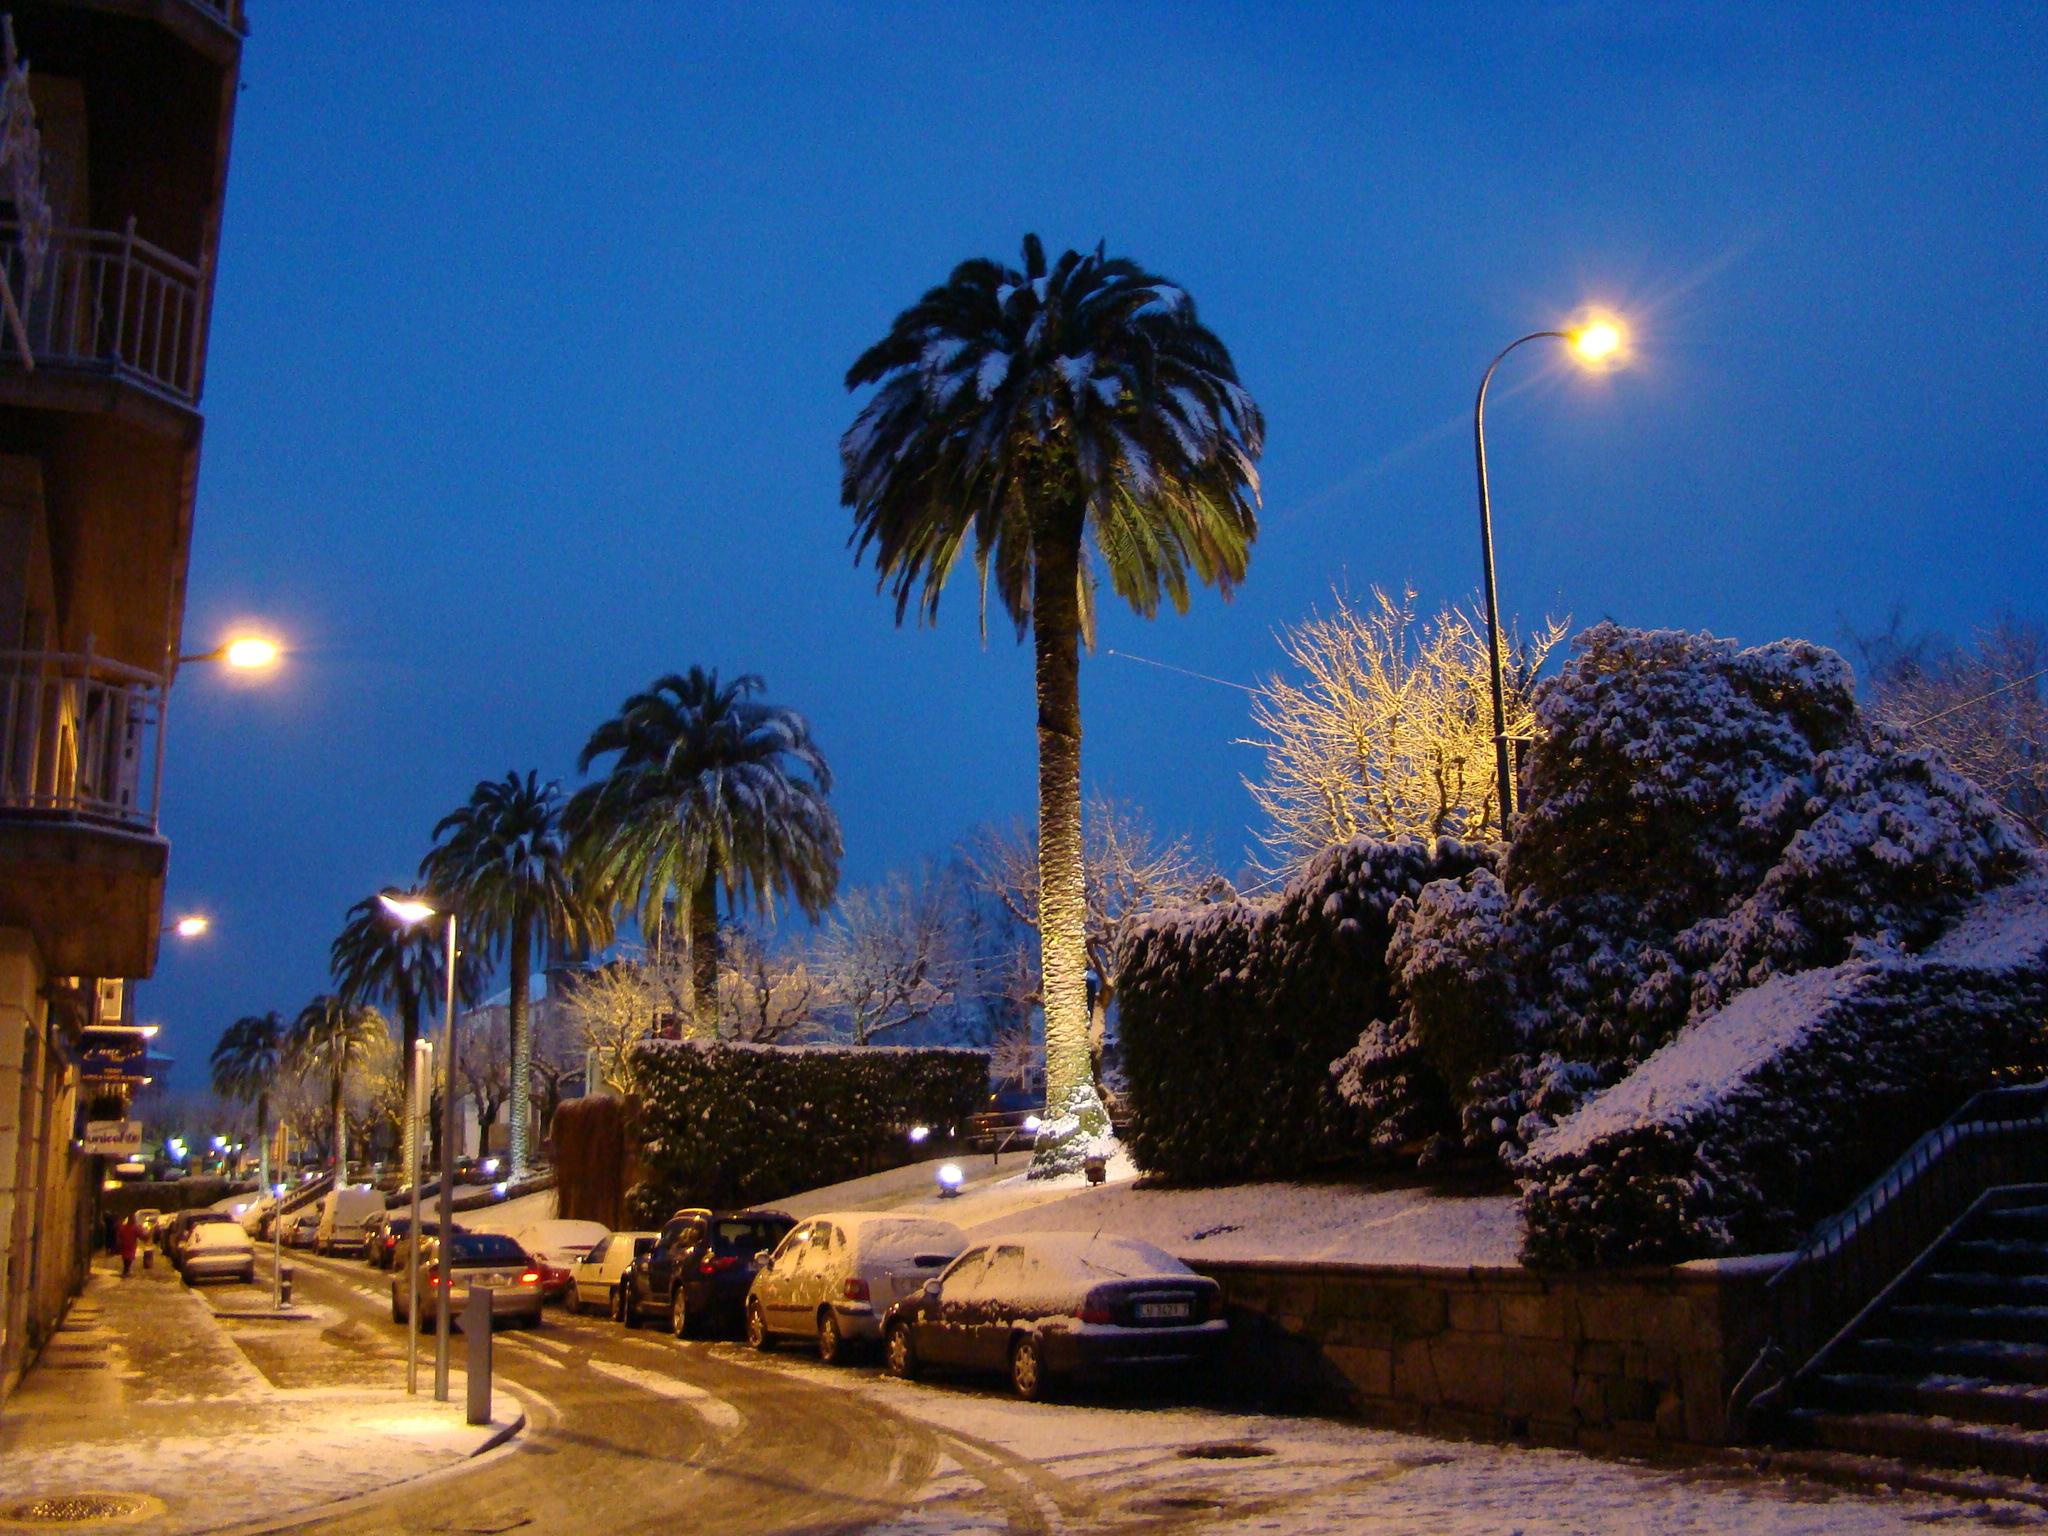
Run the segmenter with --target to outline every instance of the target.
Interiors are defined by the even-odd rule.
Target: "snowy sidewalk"
[[[320,1505],[372,1492],[459,1464],[517,1432],[517,1404],[500,1394],[497,1422],[486,1426],[465,1425],[462,1403],[407,1396],[396,1376],[388,1384],[277,1386],[237,1347],[209,1299],[230,1315],[257,1293],[234,1286],[235,1296],[192,1293],[160,1262],[123,1280],[116,1264],[100,1263],[45,1354],[0,1411],[0,1533],[22,1528],[8,1518],[26,1500],[87,1494],[123,1496],[140,1517],[120,1522],[122,1530],[169,1536],[303,1519]],[[322,1314],[259,1325],[286,1331],[298,1379],[318,1378],[320,1357],[348,1349],[324,1328]],[[343,1367],[336,1378],[360,1375]]]

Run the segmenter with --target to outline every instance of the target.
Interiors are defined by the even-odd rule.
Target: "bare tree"
[[[796,949],[775,950],[750,931],[734,928],[722,935],[718,999],[718,1038],[749,1043],[791,1043],[819,1032],[816,1012],[824,998],[805,956]]]
[[[1160,840],[1139,806],[1098,793],[1090,796],[1084,814],[1085,941],[1088,969],[1093,981],[1089,1026],[1089,1047],[1093,1070],[1099,1080],[1108,1012],[1115,1002],[1122,970],[1138,924],[1151,912],[1197,900],[1217,877],[1186,836]],[[985,827],[967,855],[980,880],[1019,924],[1035,933],[1038,925],[1038,861],[1035,837],[1019,824],[1006,831]],[[1007,979],[1014,983],[1024,979],[1014,973]]]
[[[955,931],[960,905],[950,874],[926,863],[911,876],[897,871],[878,884],[842,895],[812,954],[812,966],[824,1000],[841,1016],[855,1044],[868,1044],[878,1035],[913,1024],[957,1003],[970,972]]]
[[[1897,614],[1885,635],[1858,641],[1873,689],[1868,712],[1875,718],[1900,730],[1910,742],[1938,749],[1952,766],[2001,802],[2028,830],[2037,843],[2048,843],[2048,633],[2040,624],[2006,614],[1977,629],[1968,648],[1931,638],[1903,642]]]
[[[1499,818],[1489,652],[1483,627],[1457,607],[1445,607],[1432,619],[1419,619],[1412,590],[1398,600],[1374,587],[1369,604],[1356,604],[1339,592],[1330,615],[1313,614],[1278,637],[1295,675],[1269,677],[1254,698],[1253,721],[1263,734],[1245,741],[1265,753],[1264,773],[1246,785],[1271,824],[1261,835],[1272,874],[1288,871],[1313,854],[1361,835],[1497,838]],[[1526,639],[1504,634],[1504,686],[1508,735],[1523,740],[1534,730],[1530,696],[1538,670],[1565,634],[1564,623],[1550,622]]]
[[[637,1084],[633,1050],[647,1038],[665,1035],[682,1038],[695,1033],[697,1015],[693,1007],[690,958],[686,948],[663,946],[641,953],[629,953],[601,967],[578,975],[563,997],[566,1021],[585,1050],[597,1052],[607,1083],[622,1095],[634,1092]]]
[[[990,1074],[992,1083],[1009,1085],[1021,1091],[1029,1091],[1043,1075],[1043,1042],[1027,1025],[1007,1029],[996,1037],[990,1052]]]
[[[477,1122],[477,1155],[482,1156],[488,1144],[488,1133],[511,1094],[511,1061],[508,1030],[489,1016],[486,1009],[461,1020],[462,1037],[459,1056],[459,1074],[475,1110]]]

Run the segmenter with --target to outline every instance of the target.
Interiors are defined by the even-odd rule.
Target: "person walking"
[[[122,1262],[122,1274],[124,1278],[129,1276],[137,1253],[141,1237],[141,1229],[131,1214],[123,1218],[116,1232],[117,1242]]]

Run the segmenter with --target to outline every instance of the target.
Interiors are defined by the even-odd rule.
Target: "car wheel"
[[[692,1325],[685,1296],[679,1285],[673,1295],[670,1321],[672,1335],[680,1341],[689,1337]]]
[[[636,1288],[630,1281],[621,1286],[621,1319],[623,1326],[629,1329],[637,1329],[641,1322]]]
[[[831,1365],[843,1364],[846,1351],[845,1343],[835,1316],[828,1308],[820,1313],[817,1330],[818,1353],[821,1363]]]
[[[1049,1383],[1045,1372],[1039,1344],[1033,1337],[1024,1334],[1013,1346],[1011,1356],[1011,1383],[1018,1397],[1027,1401],[1043,1401],[1049,1394]]]
[[[886,1366],[890,1375],[906,1380],[914,1379],[920,1370],[911,1326],[906,1323],[900,1323],[889,1331],[886,1341]]]
[[[746,1341],[755,1351],[766,1353],[774,1348],[774,1340],[767,1327],[764,1314],[758,1303],[750,1301],[747,1306],[746,1317]]]
[[[611,1291],[611,1314],[614,1321],[626,1326],[626,1317],[623,1286],[615,1285]]]

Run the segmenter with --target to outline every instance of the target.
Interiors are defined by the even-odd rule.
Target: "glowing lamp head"
[[[225,645],[221,654],[228,665],[239,670],[260,670],[276,663],[280,655],[280,648],[273,640],[258,636],[242,636],[232,640]]]
[[[425,902],[417,899],[396,897],[389,894],[380,894],[379,901],[388,913],[402,923],[409,925],[416,924],[436,915],[434,908]]]
[[[210,929],[210,919],[201,914],[190,914],[177,919],[174,930],[179,937],[189,939],[204,935]]]
[[[1618,360],[1625,343],[1625,336],[1619,324],[1609,318],[1593,318],[1569,332],[1574,353],[1580,362],[1593,367],[1607,366]]]
[[[946,1163],[937,1170],[936,1177],[940,1194],[949,1197],[958,1195],[964,1180],[964,1175],[958,1164]]]
[[[1034,1134],[1040,1130],[1043,1123],[1041,1117],[1035,1114],[1031,1114],[1026,1116],[1023,1122],[1023,1129]]]
[[[930,1133],[927,1126],[918,1125],[910,1128],[907,1134],[909,1141],[913,1144],[921,1144],[927,1139]]]

